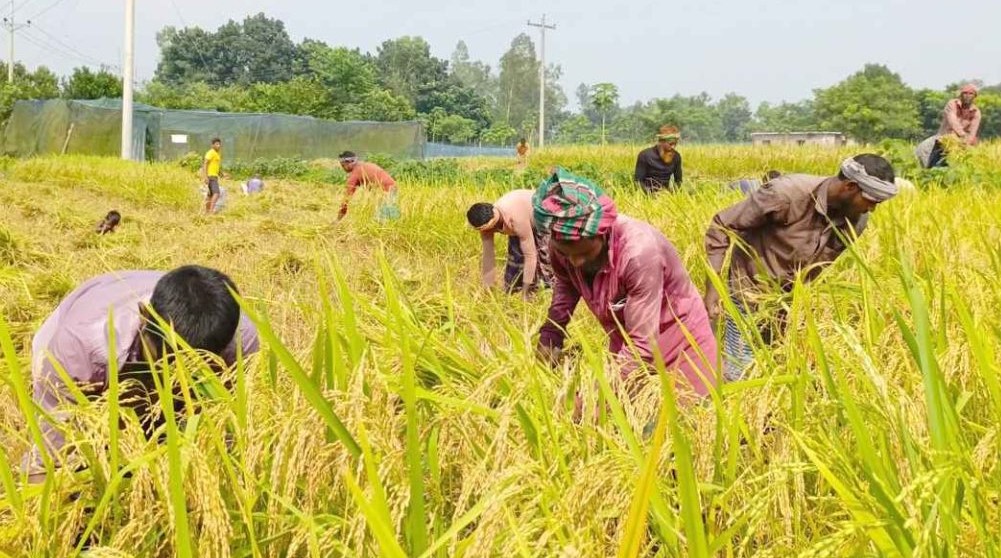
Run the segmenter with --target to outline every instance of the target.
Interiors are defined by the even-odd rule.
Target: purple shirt
[[[52,363],[53,358],[85,393],[100,393],[107,389],[107,373],[110,342],[107,333],[109,308],[114,321],[116,357],[119,365],[126,362],[141,325],[139,310],[140,304],[148,303],[156,284],[166,273],[159,271],[121,271],[95,277],[82,284],[68,295],[45,321],[33,337],[31,362],[33,397],[40,407],[50,413],[61,402],[73,400]],[[244,354],[251,354],[259,349],[256,327],[242,314],[238,329]],[[43,421],[43,432],[52,451],[63,445],[63,437],[57,429]],[[236,336],[220,356],[229,365],[233,364],[236,357]]]
[[[551,250],[555,284],[547,321],[540,331],[540,345],[562,347],[565,329],[580,299],[584,301],[610,337],[610,350],[623,360],[622,377],[637,367],[636,356],[651,364],[654,359],[653,342],[654,338],[667,367],[679,371],[699,395],[708,394],[707,384],[716,385],[715,365],[717,346],[701,296],[689,277],[674,246],[655,227],[619,214],[609,234],[608,264],[597,274],[589,286],[580,269],[574,267],[555,250]],[[622,335],[623,329],[635,346],[635,353]],[[695,341],[690,343],[686,333]]]

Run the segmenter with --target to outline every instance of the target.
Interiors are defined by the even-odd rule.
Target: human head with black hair
[[[358,160],[357,155],[352,151],[343,151],[338,157],[340,165],[345,172],[351,172],[357,164]]]
[[[213,138],[211,141],[211,147],[217,152],[221,150],[222,143],[220,138]]]
[[[894,170],[889,162],[878,154],[859,154],[843,162],[837,176],[838,181],[829,187],[827,203],[829,211],[836,215],[854,220],[875,209],[878,204],[891,198],[897,193]]]
[[[116,227],[118,226],[121,220],[121,214],[116,210],[110,210],[103,220],[98,224],[97,231],[100,234],[104,234],[114,232]]]
[[[500,213],[492,204],[481,202],[471,205],[466,214],[468,223],[474,228],[482,232],[496,232],[501,222]]]
[[[160,323],[171,326],[176,335],[194,349],[220,354],[231,342],[236,332],[240,318],[240,307],[230,291],[237,292],[236,286],[228,276],[216,270],[196,265],[186,265],[168,272],[156,283],[148,305],[140,304],[140,312],[143,317],[142,339],[154,359],[173,351]]]

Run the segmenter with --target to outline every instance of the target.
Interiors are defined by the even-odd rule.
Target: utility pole
[[[545,48],[545,39],[547,30],[556,30],[555,24],[547,25],[546,20],[546,16],[544,13],[540,23],[527,22],[529,27],[539,27],[541,36],[540,43],[540,88],[539,95],[540,99],[539,104],[539,139],[538,144],[539,148],[544,147],[545,125],[545,97],[546,75]]]
[[[132,159],[133,105],[134,61],[134,34],[135,12],[135,0],[126,0],[124,53],[122,111],[121,158],[127,160]]]
[[[14,0],[10,0],[10,16],[3,19],[3,27],[7,29],[9,33],[8,40],[8,73],[7,80],[8,84],[13,83],[14,73],[14,32],[31,24],[30,20],[22,24],[16,24],[14,20]]]

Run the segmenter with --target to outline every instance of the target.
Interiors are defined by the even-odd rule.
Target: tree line
[[[470,57],[466,44],[460,40],[448,61],[434,56],[426,39],[407,36],[385,41],[372,53],[307,38],[295,44],[282,21],[259,13],[239,22],[231,20],[214,31],[193,27],[165,27],[156,35],[161,57],[154,78],[139,89],[136,100],[164,108],[217,110],[231,112],[278,112],[338,120],[396,121],[418,119],[424,122],[429,141],[504,145],[524,136],[535,142],[539,103],[540,64],[533,40],[525,33],[515,36],[496,68]],[[888,138],[919,140],[937,131],[943,106],[960,85],[951,83],[940,89],[913,89],[886,66],[870,64],[835,85],[814,91],[812,98],[798,102],[762,103],[753,110],[747,98],[732,92],[714,100],[708,93],[661,97],[623,107],[613,83],[580,84],[575,91],[578,108],[570,111],[567,95],[559,84],[563,72],[558,64],[546,66],[547,139],[556,143],[647,142],[660,123],[679,125],[687,142],[742,142],[754,131],[840,131],[861,142],[873,142]],[[6,83],[6,67],[0,74],[0,118],[6,118],[15,99],[60,97],[83,99],[121,96],[121,80],[106,69],[77,68],[62,81],[44,66],[32,72],[17,64],[14,83]],[[983,112],[981,137],[1001,137],[1001,84],[989,86],[982,85],[977,102]]]

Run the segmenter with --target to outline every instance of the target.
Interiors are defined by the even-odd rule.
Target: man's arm
[[[645,191],[649,193],[650,189],[647,178],[648,178],[648,166],[645,160],[644,155],[645,152],[641,152],[637,157],[634,173],[634,181]]]
[[[568,272],[560,257],[554,257],[552,263],[554,279],[552,302],[548,311],[547,318],[540,330],[537,353],[551,364],[557,359],[562,349],[566,335],[565,331],[580,299],[580,294],[570,280]]]
[[[337,219],[340,220],[345,216],[348,210],[348,206],[350,199],[357,189],[359,180],[356,174],[353,172],[346,178],[346,187],[344,196],[339,210]]]
[[[784,222],[789,208],[789,200],[770,186],[764,186],[751,193],[742,201],[716,214],[706,233],[705,246],[711,268],[723,278],[723,264],[730,245],[730,232],[740,233],[754,230],[772,223]],[[719,313],[719,295],[711,281],[707,281],[705,301],[710,319],[715,319]]]
[[[495,268],[496,264],[495,259],[494,234],[481,232],[482,255],[481,266],[481,272],[482,282],[485,287],[489,288],[494,285],[495,275]]]
[[[960,138],[966,138],[966,131],[958,116],[958,102],[950,101],[947,104],[944,110],[944,117],[953,133]]]
[[[683,181],[683,174],[682,161],[681,154],[676,152],[674,157],[677,157],[677,162],[673,174],[675,185],[677,187],[681,186]]]
[[[203,182],[203,183],[207,184],[208,182],[207,168],[208,164],[208,158],[203,156],[203,160],[200,171],[200,176]]]
[[[978,108],[974,113],[973,119],[972,119],[969,131],[966,138],[968,145],[975,145],[978,140],[978,133],[982,117],[982,113]]]

